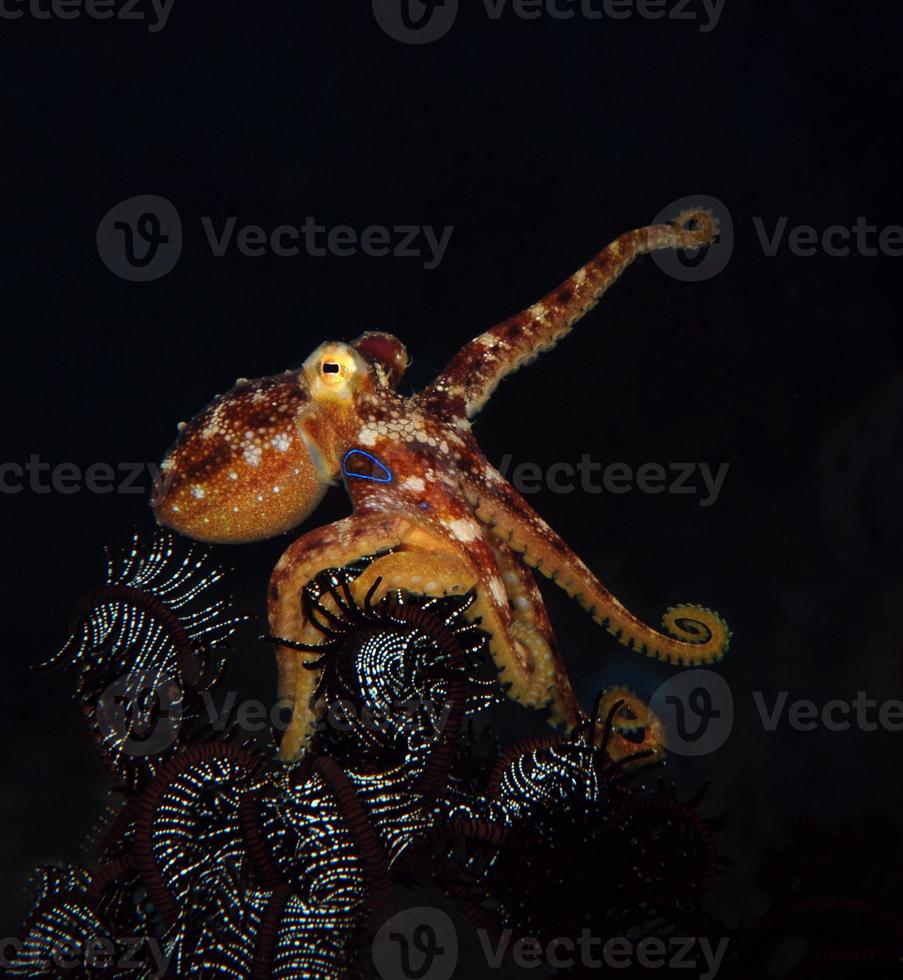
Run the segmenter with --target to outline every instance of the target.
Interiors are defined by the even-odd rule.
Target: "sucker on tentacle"
[[[294,759],[304,746],[316,717],[311,701],[317,683],[301,645],[312,642],[310,617],[301,602],[302,589],[323,569],[344,567],[367,555],[381,555],[361,579],[383,578],[385,589],[402,588],[411,594],[477,594],[469,613],[491,637],[489,646],[509,695],[525,705],[549,709],[550,721],[573,727],[583,719],[530,568],[552,579],[624,645],[669,662],[692,665],[714,662],[726,652],[731,634],[720,616],[702,606],[682,605],[667,609],[660,633],[629,612],[484,458],[471,432],[470,422],[503,379],[557,343],[587,313],[636,257],[658,249],[703,247],[717,239],[717,225],[709,212],[693,209],[671,222],[624,233],[543,299],[467,343],[432,384],[419,394],[403,397],[395,390],[410,360],[403,343],[388,333],[368,332],[351,344],[328,341],[315,350],[299,370],[239,384],[180,429],[180,436],[161,466],[162,479],[152,502],[159,521],[193,537],[225,544],[256,540],[286,531],[310,515],[329,484],[342,480],[354,506],[351,517],[306,533],[285,551],[272,575],[269,596],[271,634],[293,642],[277,648],[280,695],[293,705],[293,719],[282,745],[283,756]]]

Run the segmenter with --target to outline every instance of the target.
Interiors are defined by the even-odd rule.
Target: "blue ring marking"
[[[344,456],[342,462],[342,472],[344,476],[351,478],[356,478],[379,483],[387,483],[392,482],[393,476],[391,472],[381,461],[371,454],[359,449],[350,449]],[[349,470],[347,466],[348,459],[355,455],[363,456],[381,470],[384,476],[377,476],[367,475]]]

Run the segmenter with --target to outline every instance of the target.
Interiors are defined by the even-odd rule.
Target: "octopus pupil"
[[[322,369],[324,373],[339,373],[340,369],[338,363],[329,362],[325,362]]]

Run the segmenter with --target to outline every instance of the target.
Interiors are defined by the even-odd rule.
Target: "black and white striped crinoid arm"
[[[108,547],[105,581],[75,602],[66,643],[41,667],[63,667],[75,674],[75,696],[115,778],[134,785],[141,772],[152,773],[156,765],[180,745],[189,722],[195,720],[198,697],[213,687],[223,672],[228,641],[247,617],[234,613],[232,599],[220,588],[226,571],[212,561],[207,549],[162,530],[145,539],[137,532],[121,554]]]

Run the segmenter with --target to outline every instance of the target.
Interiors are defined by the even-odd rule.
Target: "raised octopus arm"
[[[477,414],[503,379],[553,346],[570,331],[576,322],[596,305],[605,292],[637,257],[646,253],[667,248],[689,249],[713,243],[717,235],[716,221],[707,211],[694,210],[683,213],[672,223],[644,227],[622,234],[580,269],[537,303],[496,325],[464,346],[432,384],[421,393],[420,401],[427,409],[447,418],[471,418]]]

